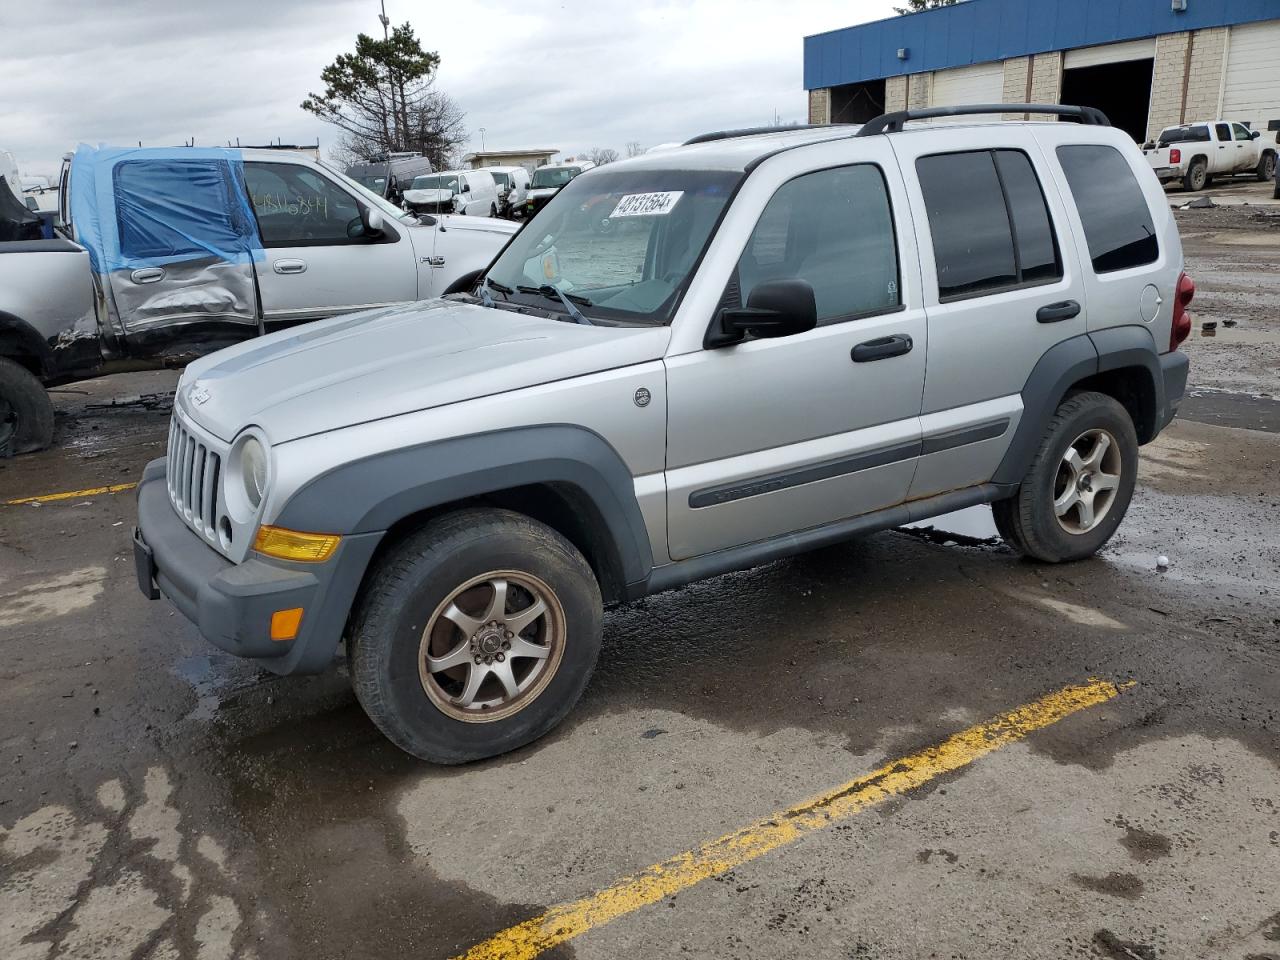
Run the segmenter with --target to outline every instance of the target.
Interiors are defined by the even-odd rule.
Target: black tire
[[[1260,160],[1255,172],[1256,177],[1259,182],[1265,182],[1274,178],[1276,167],[1276,154],[1269,151],[1264,153]]]
[[[1123,519],[1135,488],[1138,460],[1138,441],[1133,423],[1126,409],[1112,397],[1097,392],[1080,392],[1068,396],[1058,407],[1027,473],[1014,497],[991,504],[998,531],[1010,546],[1020,554],[1047,563],[1074,561],[1093,555],[1109,540]],[[1114,438],[1119,453],[1120,477],[1110,504],[1092,528],[1084,532],[1068,532],[1054,511],[1055,488],[1063,458],[1077,438],[1092,430],[1104,430]]]
[[[376,726],[397,746],[416,757],[436,763],[457,764],[498,755],[534,741],[558,725],[578,701],[594,669],[601,643],[602,598],[594,574],[580,552],[559,533],[521,514],[499,509],[467,509],[435,518],[393,548],[377,565],[350,629],[350,673],[357,698]],[[495,721],[471,722],[450,716],[429,697],[419,673],[422,637],[431,616],[459,586],[491,571],[512,570],[536,577],[552,590],[564,613],[564,644],[558,665],[543,689],[516,712]]]
[[[49,446],[52,441],[54,424],[54,411],[48,395],[39,380],[25,368],[8,358],[0,357],[0,456],[13,455],[38,451]]]
[[[498,214],[496,205],[491,204],[491,208],[489,214],[490,218],[497,218]]]
[[[1183,180],[1184,189],[1191,192],[1195,192],[1202,189],[1208,184],[1207,161],[1202,158],[1196,158],[1191,163]]]

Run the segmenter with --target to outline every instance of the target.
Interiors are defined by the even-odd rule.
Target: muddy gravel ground
[[[1118,696],[761,857],[591,928],[546,956],[757,958],[1280,958],[1280,408],[1276,369],[1278,222],[1243,209],[1179,212],[1198,294],[1192,396],[1176,424],[1143,452],[1139,492],[1117,538],[1094,560],[1052,569],[1022,562],[995,540],[985,508],[710,581],[607,614],[601,663],[582,703],[551,737],[506,757],[457,769],[423,766],[387,744],[355,705],[341,664],[324,677],[279,679],[215,650],[166,602],[147,602],[136,587],[130,546],[132,494],[100,492],[47,502],[0,505],[0,958],[450,958],[508,927],[929,746],[977,722],[1095,676],[1127,685]],[[99,380],[61,392],[58,448],[0,464],[0,501],[128,483],[163,449],[173,372]],[[1199,322],[1218,320],[1217,337],[1199,337]]]

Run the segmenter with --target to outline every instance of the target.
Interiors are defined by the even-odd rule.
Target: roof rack
[[[881,115],[865,123],[856,135],[863,136],[900,132],[907,121],[944,117],[1007,113],[1031,113],[1052,114],[1073,119],[1086,125],[1111,126],[1106,114],[1095,107],[1053,104],[1008,103],[1004,104],[983,104],[944,106],[893,112]]]
[[[689,145],[740,137],[820,128],[829,128],[833,126],[841,126],[845,124],[797,124],[780,126],[766,126],[716,131],[699,135],[685,141],[683,145]]]

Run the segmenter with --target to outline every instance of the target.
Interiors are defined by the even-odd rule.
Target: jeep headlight
[[[268,471],[268,462],[267,453],[261,442],[256,437],[250,436],[243,442],[240,452],[240,472],[245,496],[252,510],[258,511],[266,494]]]

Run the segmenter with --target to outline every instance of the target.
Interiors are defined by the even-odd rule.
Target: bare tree
[[[646,150],[639,141],[633,141],[626,142],[624,149],[626,158],[631,158],[642,155]]]
[[[592,162],[599,167],[617,160],[619,156],[618,152],[614,149],[610,148],[604,148],[594,147],[589,151],[589,156]]]

